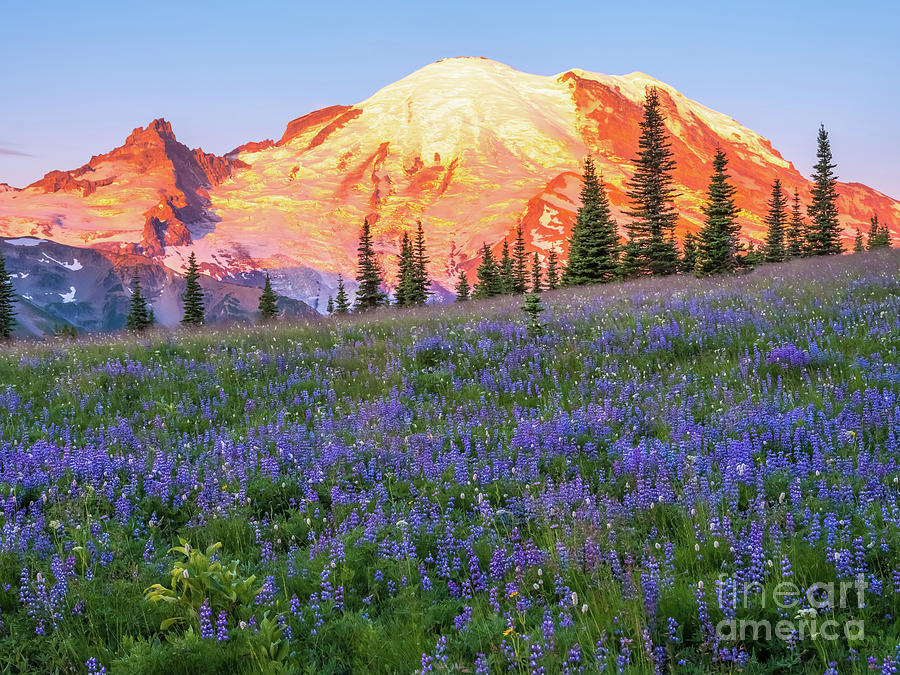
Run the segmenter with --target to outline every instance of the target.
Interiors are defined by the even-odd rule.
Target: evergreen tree
[[[329,316],[334,314],[334,302],[332,296],[329,295],[328,298],[326,308],[326,312]]]
[[[528,334],[532,337],[537,337],[543,333],[543,326],[540,320],[540,314],[544,311],[539,294],[532,292],[525,295],[525,301],[522,308],[528,318]]]
[[[780,179],[776,178],[773,184],[771,196],[768,205],[768,212],[766,217],[767,231],[764,256],[766,262],[782,262],[788,257],[785,245],[785,233],[787,221],[787,198],[783,190]]]
[[[750,242],[741,262],[743,267],[748,268],[752,268],[762,262],[764,258],[763,252],[752,242]]]
[[[383,284],[381,272],[373,247],[373,242],[369,223],[366,217],[360,233],[358,251],[358,267],[356,279],[359,285],[356,296],[354,307],[354,311],[366,311],[385,304],[386,296],[381,289]]]
[[[340,315],[347,314],[350,309],[350,303],[344,285],[343,279],[341,275],[338,276],[336,298],[334,308],[334,313]]]
[[[616,224],[611,215],[610,207],[603,180],[597,176],[592,158],[588,156],[584,161],[583,184],[581,194],[581,205],[578,210],[569,243],[569,255],[566,269],[562,277],[563,285],[571,286],[612,281],[617,277],[619,269],[620,246]]]
[[[548,258],[546,274],[546,290],[553,290],[558,287],[560,278],[558,264],[558,256],[555,249],[552,245]]]
[[[514,293],[515,282],[514,277],[513,263],[509,249],[508,242],[504,240],[502,248],[501,257],[499,265],[499,270],[501,293],[506,294]]]
[[[395,298],[396,305],[402,307],[413,305],[416,294],[417,272],[415,265],[413,247],[408,235],[404,230],[401,240],[398,262],[398,281]]]
[[[531,276],[531,293],[540,293],[543,289],[542,271],[538,253],[534,251],[533,258]]]
[[[788,225],[787,234],[787,243],[786,254],[788,258],[795,258],[805,256],[807,252],[806,232],[805,223],[802,214],[799,194],[796,190],[794,194],[790,221]]]
[[[151,326],[151,317],[146,299],[143,295],[139,278],[136,273],[132,278],[131,287],[131,296],[129,306],[129,311],[126,320],[126,328],[130,330],[141,331]]]
[[[429,260],[427,256],[425,240],[422,222],[418,220],[416,238],[412,245],[413,261],[413,278],[412,293],[408,299],[410,304],[425,304],[428,296],[432,293],[429,289],[431,283],[427,271],[427,267]]]
[[[148,327],[154,327],[156,324],[155,312],[151,305],[148,310]]]
[[[7,340],[11,338],[13,330],[16,324],[14,306],[17,301],[13,284],[10,276],[6,269],[5,261],[1,253],[0,256],[0,339]]]
[[[856,253],[861,252],[866,250],[865,244],[862,233],[858,225],[856,231],[854,242],[853,252]]]
[[[488,246],[484,243],[482,251],[482,259],[477,271],[477,280],[472,297],[478,299],[492,297],[503,293],[503,285],[500,270]]]
[[[527,263],[527,255],[522,224],[520,222],[516,229],[516,236],[513,246],[512,277],[512,292],[517,294],[524,293],[527,289],[528,276]]]
[[[184,315],[182,322],[183,325],[200,325],[204,323],[204,296],[199,281],[199,268],[196,259],[195,253],[192,252],[189,257],[187,270],[185,276],[185,292],[183,297]]]
[[[867,240],[868,248],[871,249],[883,247],[891,247],[891,236],[887,224],[880,224],[877,215],[873,215],[870,221],[870,229]]]
[[[811,255],[829,255],[842,253],[842,249],[836,202],[837,198],[835,169],[837,164],[832,163],[832,155],[828,134],[822,124],[818,133],[817,163],[814,167],[813,182],[811,193],[811,202],[807,210],[811,221],[808,232]]]
[[[728,161],[724,151],[718,148],[713,163],[713,171],[708,190],[707,202],[702,210],[707,220],[698,236],[696,271],[699,276],[729,272],[737,267],[738,236],[739,227],[736,221],[738,210],[734,201],[736,189],[729,181],[727,170]]]
[[[682,245],[682,255],[679,262],[679,269],[681,273],[687,274],[694,273],[696,267],[697,255],[697,247],[696,240],[692,232],[688,232],[685,236]]]
[[[649,88],[645,99],[638,156],[635,161],[635,175],[628,185],[628,196],[632,206],[628,214],[633,218],[627,228],[628,240],[625,247],[622,272],[627,276],[636,276],[645,274],[664,275],[675,273],[677,266],[677,252],[674,241],[674,230],[678,215],[672,203],[674,195],[672,172],[676,166],[667,134],[656,88]]]
[[[278,313],[278,297],[275,293],[272,287],[269,275],[267,273],[262,293],[261,292],[258,309],[259,309],[261,321],[266,322],[275,318]]]
[[[459,275],[459,279],[455,287],[457,301],[465,301],[469,300],[471,291],[469,283],[465,271],[461,271]]]

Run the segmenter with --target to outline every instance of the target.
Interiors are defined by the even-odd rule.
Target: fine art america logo
[[[790,642],[807,639],[842,640],[854,641],[865,639],[864,621],[856,618],[842,618],[838,613],[852,617],[853,610],[865,608],[865,591],[869,584],[861,575],[854,581],[815,583],[805,589],[792,582],[784,581],[776,585],[769,595],[756,581],[741,586],[722,574],[715,585],[721,606],[733,608],[715,627],[719,638],[724,641],[767,640],[775,639]],[[744,609],[766,609],[769,600],[782,617],[776,621],[763,619],[757,620],[736,618],[733,610],[740,606]]]

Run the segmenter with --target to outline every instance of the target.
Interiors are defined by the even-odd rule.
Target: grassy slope
[[[495,672],[505,671],[510,653],[528,673],[532,657],[557,673],[577,642],[585,664],[620,658],[632,672],[652,671],[649,640],[667,671],[735,670],[734,658],[751,670],[789,669],[866,671],[865,659],[847,661],[851,648],[880,659],[893,654],[900,612],[892,584],[898,551],[896,462],[900,286],[897,251],[775,265],[738,278],[653,280],[545,294],[545,337],[528,338],[519,298],[288,326],[13,347],[0,356],[0,495],[15,495],[0,512],[0,666],[10,672],[78,668],[91,656],[121,672],[194,672],[259,668],[278,636],[235,627],[237,621],[283,613],[293,634],[280,661],[301,672],[411,671],[445,635],[447,664],[471,667],[480,652]],[[867,607],[834,611],[839,620],[865,619],[866,641],[824,640],[715,642],[704,629],[695,596],[701,580],[713,623],[723,617],[714,592],[716,578],[759,579],[769,592],[784,578],[803,586],[847,577],[844,558],[884,590],[867,595]],[[141,591],[154,582],[167,583],[179,535],[200,546],[222,541],[221,560],[239,560],[241,573],[272,581],[274,597],[213,606],[227,611],[232,639],[222,644],[196,637],[199,625],[185,606],[146,603]],[[52,555],[73,560],[61,599],[20,603],[21,573],[26,568],[31,596],[40,597],[39,570],[49,589],[55,582]],[[770,602],[736,609],[739,617],[779,619]],[[162,633],[160,621],[179,614],[188,621]],[[468,606],[474,618],[462,631],[453,622]],[[333,607],[336,587],[343,587],[343,611]],[[676,641],[667,637],[668,618],[677,622]]]

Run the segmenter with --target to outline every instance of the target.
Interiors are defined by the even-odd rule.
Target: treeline
[[[612,216],[605,186],[590,157],[585,158],[581,202],[569,241],[569,256],[561,279],[564,286],[600,283],[643,276],[688,273],[705,276],[742,270],[764,262],[779,262],[798,257],[841,254],[842,250],[838,217],[835,168],[829,138],[824,126],[819,128],[811,198],[805,217],[797,189],[791,201],[779,178],[774,179],[765,220],[767,231],[763,246],[758,249],[740,242],[739,210],[735,201],[737,191],[728,172],[728,157],[721,148],[717,149],[702,211],[705,221],[697,233],[688,232],[678,247],[674,234],[678,214],[673,203],[675,161],[656,89],[650,89],[646,95],[634,176],[626,185],[629,205],[624,244],[619,237],[619,229]],[[889,230],[873,214],[866,242],[858,229],[854,251],[891,245]]]
[[[836,168],[825,126],[819,127],[810,201],[804,214],[798,189],[789,195],[778,177],[773,182],[765,216],[766,236],[760,249],[740,242],[739,209],[734,201],[737,191],[728,172],[728,157],[720,147],[716,152],[702,213],[705,219],[698,232],[687,232],[679,246],[674,235],[679,214],[674,205],[674,173],[676,165],[656,88],[649,88],[644,102],[634,176],[626,183],[628,203],[624,242],[612,214],[603,178],[598,175],[591,156],[584,159],[581,201],[568,243],[568,256],[564,267],[554,246],[550,250],[544,267],[537,252],[528,255],[522,225],[517,226],[512,248],[504,239],[498,257],[485,242],[473,285],[464,271],[459,272],[455,289],[457,301],[526,293],[647,276],[661,276],[679,273],[706,276],[748,269],[763,262],[780,262],[800,257],[842,254],[837,204]],[[342,275],[338,275],[336,295],[327,299],[327,313],[337,315],[371,310],[383,306],[409,307],[426,304],[431,293],[425,235],[420,221],[412,238],[406,231],[400,236],[397,281],[393,300],[388,291],[374,248],[369,220],[365,219],[359,236],[355,299],[351,304]],[[205,310],[196,256],[191,252],[185,276],[182,326],[196,326],[204,324]],[[156,325],[154,315],[136,275],[132,281],[126,329],[140,331]],[[0,339],[9,339],[15,325],[15,291],[0,255]],[[889,228],[873,213],[866,236],[857,228],[853,251],[892,246]],[[267,274],[258,303],[260,321],[271,321],[279,315],[278,300]],[[529,311],[540,306],[535,297],[526,302]]]
[[[458,302],[509,294],[535,293],[556,288],[608,282],[645,276],[661,276],[681,273],[708,276],[750,269],[761,263],[782,262],[793,258],[839,254],[843,252],[837,206],[835,165],[826,129],[820,125],[810,202],[804,210],[797,188],[790,196],[778,178],[773,181],[765,219],[767,231],[761,247],[741,242],[736,188],[728,171],[728,155],[720,148],[716,151],[702,212],[705,220],[697,232],[687,232],[679,245],[674,234],[679,212],[675,207],[674,173],[677,167],[656,88],[650,88],[645,99],[634,175],[627,183],[628,208],[624,242],[613,215],[604,182],[589,156],[584,161],[581,201],[568,243],[568,257],[563,268],[555,247],[551,247],[544,267],[537,252],[528,255],[521,223],[517,228],[512,245],[504,239],[499,254],[484,243],[473,285],[464,270],[458,274],[455,290]],[[329,297],[328,313],[341,314],[392,304],[373,249],[369,223],[365,220],[360,236],[357,279],[360,289],[351,308],[340,276],[336,303]],[[395,306],[425,304],[428,292],[424,233],[420,221],[414,242],[405,232],[401,237]],[[867,239],[858,229],[854,251],[892,245],[888,228],[873,214]]]

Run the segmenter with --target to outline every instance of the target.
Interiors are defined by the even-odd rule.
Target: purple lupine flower
[[[213,639],[215,635],[211,619],[212,615],[209,599],[205,599],[202,604],[199,612],[200,634],[201,639]]]
[[[106,669],[95,657],[91,657],[85,664],[88,670],[88,675],[106,675]]]
[[[229,636],[228,619],[227,614],[225,610],[221,610],[218,615],[216,623],[216,641],[221,642],[227,641]]]

